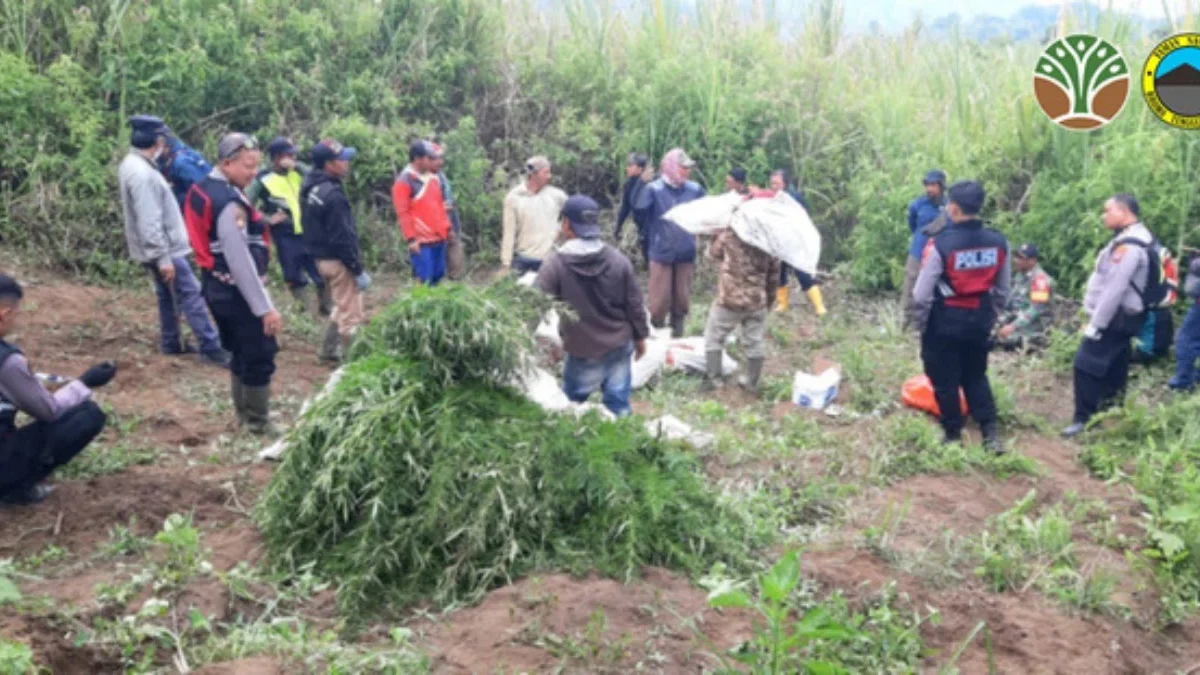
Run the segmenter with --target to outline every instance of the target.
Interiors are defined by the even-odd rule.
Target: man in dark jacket
[[[653,177],[654,173],[653,169],[648,167],[648,157],[642,153],[630,153],[627,159],[626,170],[627,178],[623,187],[621,204],[619,209],[614,237],[619,245],[624,223],[628,218],[632,217],[638,234],[638,241],[644,264],[648,270],[649,263],[648,250],[649,245],[645,225],[634,213],[634,208],[641,190]]]
[[[30,504],[43,501],[55,488],[42,483],[54,470],[72,460],[102,431],[106,423],[106,415],[92,399],[92,389],[104,386],[117,374],[116,366],[109,361],[93,366],[78,379],[69,382],[52,394],[46,390],[19,349],[4,340],[17,323],[24,290],[12,277],[0,275],[0,506]],[[34,421],[18,429],[16,422],[17,412],[23,412]]]
[[[365,318],[361,293],[369,287],[370,279],[363,267],[357,228],[342,182],[350,170],[350,162],[356,155],[356,149],[344,147],[335,140],[327,139],[315,144],[311,154],[314,167],[305,179],[300,195],[305,245],[310,255],[316,260],[318,269],[333,298],[334,310],[326,329],[318,357],[322,363],[334,363],[340,360],[339,347],[343,350]]]
[[[947,215],[952,224],[937,235],[922,264],[913,292],[916,321],[921,331],[921,353],[925,371],[933,386],[947,443],[959,443],[963,424],[959,396],[960,387],[965,395],[971,413],[981,428],[985,449],[997,454],[1004,452],[996,429],[997,412],[987,375],[989,342],[999,310],[1005,306],[1012,281],[1008,242],[1002,234],[984,226],[978,215],[986,199],[983,187],[975,181],[962,181],[950,187]]]
[[[573,402],[585,402],[596,390],[602,390],[604,404],[614,415],[623,416],[631,413],[629,401],[632,388],[632,355],[639,359],[645,354],[645,340],[649,333],[642,296],[632,264],[622,253],[603,243],[598,219],[599,207],[590,197],[575,194],[563,206],[560,237],[566,241],[544,262],[535,284],[544,292],[572,306],[579,320],[562,323],[560,330],[567,355],[564,370],[564,391]]]
[[[646,225],[649,241],[650,274],[648,288],[648,299],[653,326],[662,328],[669,317],[673,337],[682,337],[687,316],[690,310],[690,295],[695,268],[696,238],[663,216],[675,206],[703,197],[706,191],[688,178],[694,163],[681,148],[674,148],[664,155],[661,165],[661,177],[641,190],[635,208],[635,218],[640,218]]]
[[[927,241],[933,233],[927,229],[943,212],[946,205],[945,190],[946,174],[937,168],[926,173],[923,182],[925,194],[913,200],[907,210],[907,223],[911,236],[905,271],[904,286],[902,292],[902,312],[906,326],[912,318],[912,291],[922,266],[922,261]]]

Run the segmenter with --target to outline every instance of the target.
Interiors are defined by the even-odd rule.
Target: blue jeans
[[[324,288],[324,283],[318,271],[314,260],[308,253],[305,247],[301,236],[296,235],[291,224],[271,227],[271,240],[277,249],[279,261],[286,284],[291,289],[307,287],[310,278],[317,288]]]
[[[1196,384],[1195,369],[1195,362],[1200,356],[1200,303],[1194,302],[1186,315],[1177,337],[1176,344],[1176,353],[1177,359],[1176,374],[1172,384],[1180,388],[1190,388]]]
[[[577,403],[585,403],[593,392],[602,390],[602,401],[605,407],[618,417],[628,416],[631,412],[629,401],[632,389],[632,354],[635,346],[631,342],[598,358],[590,359],[579,358],[568,354],[565,361],[563,390],[570,400]]]
[[[181,257],[171,259],[176,273],[172,287],[168,287],[163,281],[155,263],[145,264],[153,280],[157,296],[160,322],[161,348],[164,353],[179,353],[182,347],[180,320],[176,310],[182,312],[192,331],[199,341],[201,353],[211,354],[221,350],[218,333],[211,320],[198,282],[187,260]]]
[[[414,277],[421,282],[431,286],[436,286],[445,275],[446,271],[446,245],[444,241],[436,244],[421,244],[419,253],[410,254]]]

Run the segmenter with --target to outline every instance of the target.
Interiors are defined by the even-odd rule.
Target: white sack
[[[718,195],[702,197],[674,207],[664,214],[663,219],[673,222],[692,235],[707,235],[728,228],[734,212],[742,202],[743,196],[734,192],[729,192]]]
[[[535,338],[546,342],[558,348],[562,348],[563,344],[559,328],[559,316],[555,310],[551,309],[544,316],[542,320],[537,327],[534,334]]]
[[[815,410],[822,410],[834,400],[838,394],[841,377],[840,368],[832,367],[815,376],[803,371],[796,373],[793,384],[792,400],[795,405]]]
[[[803,207],[785,192],[779,192],[773,198],[749,199],[734,211],[730,226],[742,241],[779,259],[796,269],[815,275],[821,248],[821,236]]]
[[[632,389],[639,389],[644,387],[665,367],[669,341],[658,339],[646,339],[646,353],[640,360],[636,359],[636,352],[632,358]]]
[[[705,347],[705,342],[703,337],[673,339],[669,342],[666,357],[666,365],[675,369],[704,374],[707,370]],[[738,364],[728,353],[723,351],[722,368],[722,376],[729,376],[738,370]]]
[[[528,272],[522,276],[518,280],[518,284],[522,286],[528,287],[532,287],[536,280],[537,276],[537,272]]]
[[[695,430],[686,423],[671,415],[667,415],[660,418],[647,422],[645,427],[651,435],[664,437],[669,440],[683,440],[697,449],[703,450],[714,442],[715,438],[712,434]]]

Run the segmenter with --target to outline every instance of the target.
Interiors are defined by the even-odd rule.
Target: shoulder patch
[[[245,229],[248,221],[245,209],[237,208],[235,217],[237,225],[240,229]]]
[[[1051,289],[1049,279],[1043,275],[1037,275],[1032,281],[1030,291],[1030,299],[1033,303],[1042,304],[1050,301]]]
[[[1111,253],[1111,260],[1115,263],[1119,263],[1123,258],[1127,249],[1127,245],[1121,245],[1114,248]]]

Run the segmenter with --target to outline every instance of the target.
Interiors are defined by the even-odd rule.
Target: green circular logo
[[[1034,90],[1036,99],[1043,112],[1055,123],[1067,129],[1082,131],[1100,128],[1114,119],[1124,107],[1130,88],[1130,74],[1127,62],[1117,47],[1104,39],[1088,34],[1072,34],[1051,43],[1037,60],[1034,73]]]

